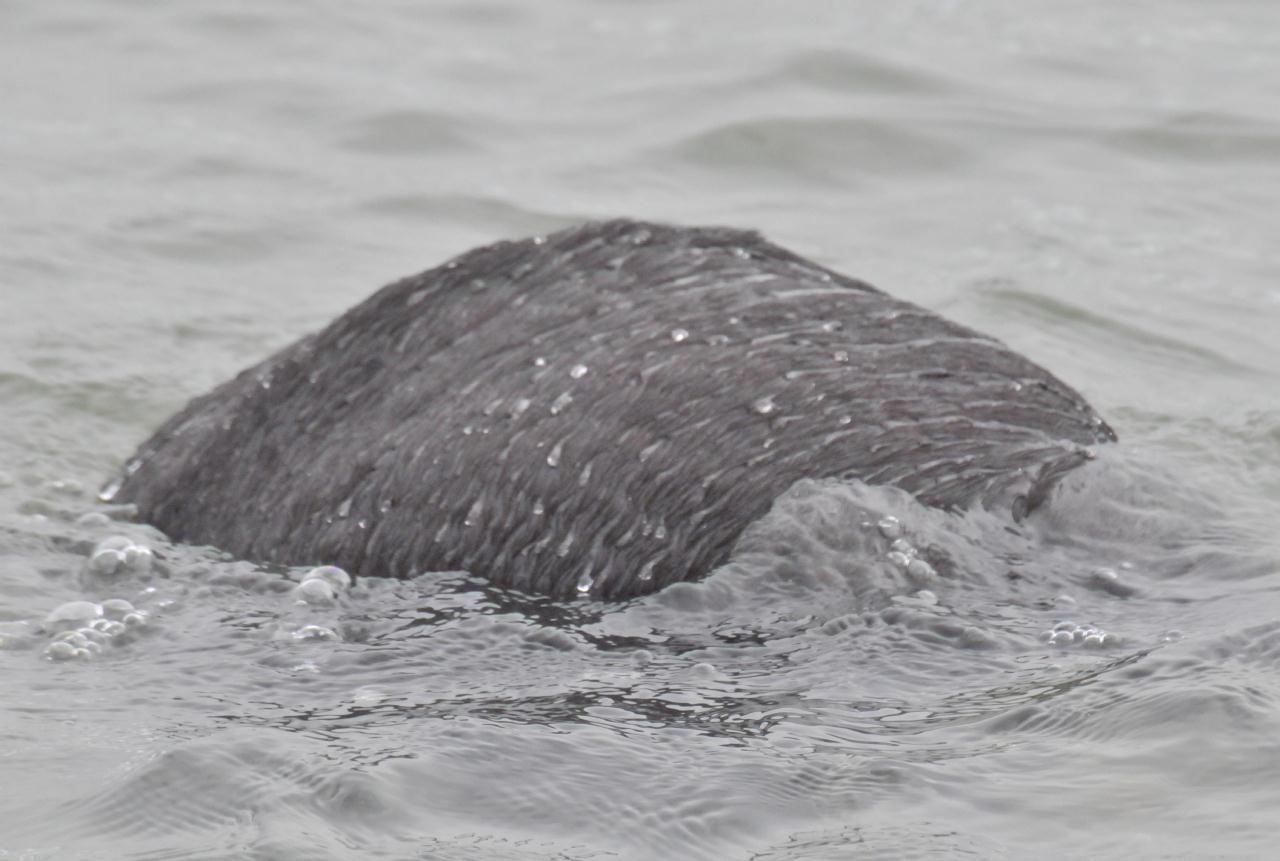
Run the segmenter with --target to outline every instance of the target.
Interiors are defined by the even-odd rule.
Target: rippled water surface
[[[727,2],[145,3],[0,3],[0,858],[826,859],[843,858],[1273,858],[1280,828],[1280,287],[1276,203],[1280,196],[1280,11],[1271,3],[815,2],[789,6]],[[627,605],[562,604],[502,593],[455,572],[400,582],[360,579],[331,605],[302,570],[269,570],[179,545],[94,499],[96,488],[162,419],[213,384],[324,322],[386,282],[475,245],[613,215],[755,227],[798,252],[1005,340],[1084,392],[1123,440],[1067,482],[1049,511],[1016,529],[994,514],[927,511],[896,490],[802,482],[746,533],[733,562],[710,577]],[[58,630],[98,626],[58,647]]]

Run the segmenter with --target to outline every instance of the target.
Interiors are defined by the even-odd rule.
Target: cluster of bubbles
[[[327,606],[336,603],[339,594],[349,589],[352,582],[350,575],[340,567],[327,565],[313,568],[306,572],[292,593],[298,602],[312,605]]]
[[[896,517],[886,516],[875,522],[875,527],[884,538],[891,542],[885,558],[919,584],[936,578],[936,571],[928,561],[921,557],[919,551],[904,535],[904,528]],[[1056,646],[1078,645],[1098,649],[1116,646],[1119,641],[1117,637],[1096,626],[1061,620],[1041,636],[1043,641]],[[1113,569],[1099,569],[1092,574],[1090,585],[1116,595],[1125,596],[1132,594],[1132,589],[1125,584]],[[933,593],[922,589],[912,598],[935,604],[937,600]],[[1074,601],[1063,596],[1064,601],[1074,604]],[[863,526],[871,527],[869,522]]]
[[[147,618],[145,612],[138,610],[127,599],[115,598],[98,603],[87,601],[68,602],[54,609],[44,621],[44,630],[54,635],[52,641],[44,651],[45,658],[56,661],[91,658],[100,653],[105,645],[118,640],[146,624]]]
[[[87,568],[90,573],[102,576],[109,576],[119,574],[146,574],[150,572],[154,557],[152,550],[145,545],[137,543],[125,536],[114,535],[103,539],[95,545],[88,559]]]
[[[105,646],[125,639],[133,632],[147,624],[147,614],[123,598],[112,598],[99,603],[87,600],[71,601],[58,606],[48,614],[40,628],[52,638],[43,653],[48,660],[58,661],[91,658],[101,653]],[[127,574],[144,575],[151,571],[155,555],[149,547],[122,535],[112,535],[97,542],[89,553],[84,570],[88,575],[101,578]],[[84,526],[99,526],[110,522],[106,515],[95,512],[81,518]]]
[[[919,550],[903,536],[903,528],[897,517],[887,516],[878,521],[876,525],[881,535],[892,542],[885,558],[915,581],[929,581],[936,577],[936,571],[930,563],[919,555]]]
[[[1056,624],[1051,630],[1044,633],[1042,637],[1047,643],[1060,646],[1081,645],[1090,648],[1102,648],[1115,645],[1117,641],[1116,637],[1095,626],[1077,624],[1070,621],[1063,621]]]
[[[336,603],[340,595],[351,587],[352,578],[345,570],[336,566],[327,565],[312,568],[306,572],[291,593],[297,603],[314,607],[327,607]],[[337,641],[343,638],[334,628],[319,624],[309,623],[300,625],[283,624],[275,637],[279,639]]]

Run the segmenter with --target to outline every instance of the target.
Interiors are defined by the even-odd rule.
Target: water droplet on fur
[[[556,444],[548,454],[546,458],[547,465],[554,468],[559,466],[562,454],[562,443],[558,442]]]
[[[105,485],[100,490],[97,497],[99,501],[106,503],[112,502],[120,491],[123,481],[119,476],[111,480]]]
[[[569,374],[572,379],[579,379],[586,375],[589,370],[587,366],[583,364],[576,364],[570,369]]]
[[[565,558],[570,554],[574,540],[574,534],[571,532],[566,535],[557,548],[556,553],[560,558]]]
[[[757,399],[751,403],[751,410],[761,415],[767,415],[771,414],[777,410],[777,406],[773,400],[773,396],[766,396]]]
[[[563,392],[554,400],[550,406],[549,411],[552,415],[557,415],[561,412],[572,402],[573,398],[569,392]]]
[[[646,462],[663,444],[664,440],[658,440],[642,448],[638,454],[638,459],[642,462]]]
[[[685,341],[689,336],[689,332],[685,329],[681,328],[671,329],[670,336],[674,342],[679,343]]]

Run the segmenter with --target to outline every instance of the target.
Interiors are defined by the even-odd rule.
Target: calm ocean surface
[[[1275,858],[1280,835],[1280,6],[1269,2],[729,2],[183,2],[0,2],[0,859],[530,859]],[[753,227],[798,252],[1002,339],[1084,392],[1123,441],[1067,482],[1051,513],[1016,531],[989,514],[945,515],[878,487],[800,485],[751,530],[734,562],[704,581],[624,606],[548,603],[502,593],[457,573],[396,582],[363,579],[333,607],[298,604],[290,590],[302,571],[269,571],[180,545],[96,502],[96,490],[160,421],[195,395],[323,323],[386,282],[477,245],[612,215]],[[876,540],[848,541],[868,515],[897,517],[907,540],[950,565],[926,593],[900,579]],[[96,657],[54,661],[56,631],[83,622],[84,600],[106,608]],[[120,567],[90,563],[96,544],[120,535]]]

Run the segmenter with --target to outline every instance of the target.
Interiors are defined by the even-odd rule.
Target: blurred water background
[[[0,0],[0,858],[842,859],[847,858],[1273,858],[1280,833],[1280,229],[1280,7],[1262,0],[1038,3],[991,0],[705,2],[185,2]],[[359,582],[333,605],[297,603],[298,571],[270,571],[180,545],[94,501],[98,486],[160,421],[196,394],[328,320],[385,282],[477,245],[612,215],[754,227],[789,248],[1005,340],[1083,392],[1119,432],[1123,444],[1067,483],[1052,514],[1012,532],[998,517],[930,512],[883,488],[801,485],[750,533],[737,560],[705,581],[625,606],[563,605],[500,593],[462,575]],[[897,531],[945,574],[923,591],[883,560]],[[55,647],[57,633],[100,614],[90,658]]]

